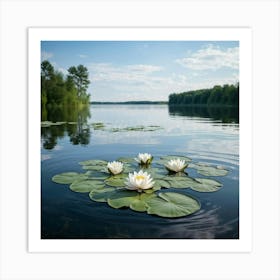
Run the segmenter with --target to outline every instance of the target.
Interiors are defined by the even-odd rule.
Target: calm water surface
[[[41,148],[41,174],[42,212],[41,237],[47,239],[64,239],[125,238],[177,238],[200,239],[234,239],[239,238],[239,134],[238,113],[228,109],[208,109],[170,108],[166,105],[91,105],[89,110],[78,112],[70,108],[63,111],[58,109],[43,113],[42,120],[74,122],[70,124],[65,124],[48,127],[42,127]],[[212,177],[224,185],[219,191],[211,193],[202,193],[193,191],[189,189],[180,189],[180,193],[190,194],[198,199],[201,203],[201,210],[187,217],[171,219],[135,212],[129,209],[121,209],[117,210],[109,207],[106,203],[98,203],[90,200],[87,193],[76,193],[71,191],[68,185],[57,184],[51,181],[52,176],[64,172],[85,172],[79,162],[91,159],[100,159],[112,161],[120,157],[135,157],[140,152],[149,152],[156,158],[165,155],[184,155],[192,158],[193,162],[202,162],[215,165],[222,165],[230,171],[226,177]],[[159,126],[160,129],[153,131],[126,131],[124,128],[137,126]],[[102,129],[97,129],[91,124],[100,122],[106,126]],[[203,177],[190,168],[189,175],[193,177]]]

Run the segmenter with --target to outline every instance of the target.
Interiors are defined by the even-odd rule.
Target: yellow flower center
[[[146,179],[145,178],[145,176],[141,175],[137,175],[135,178],[136,178],[136,180]]]

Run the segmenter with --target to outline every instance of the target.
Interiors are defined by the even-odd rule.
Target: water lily
[[[125,187],[130,190],[138,190],[136,191],[141,192],[144,190],[152,188],[154,184],[154,182],[150,175],[146,172],[144,172],[141,170],[138,172],[134,171],[134,173],[129,173],[129,175],[125,183]]]
[[[147,165],[151,163],[153,159],[154,158],[150,155],[152,154],[144,153],[139,153],[137,158],[134,159],[140,164],[143,165]]]
[[[177,159],[173,159],[167,162],[168,163],[164,166],[170,171],[175,172],[181,172],[189,165],[184,161],[186,160],[182,160],[178,158]]]
[[[107,165],[108,171],[113,175],[115,175],[120,174],[123,170],[123,163],[116,161],[112,161],[114,162],[109,162]]]

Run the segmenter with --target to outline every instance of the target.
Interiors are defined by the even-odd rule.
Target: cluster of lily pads
[[[101,122],[95,122],[88,125],[94,129],[95,130],[107,131],[112,132],[123,132],[136,131],[147,132],[159,130],[164,129],[160,126],[156,125],[152,125],[144,126],[142,125],[125,127],[119,128],[121,127],[106,127],[108,126]],[[78,123],[76,122],[72,122],[60,121],[56,122],[48,121],[42,121],[41,123],[41,127],[46,127],[57,126],[65,124],[68,124],[73,125]]]
[[[143,125],[124,127],[107,127],[104,123],[100,122],[96,122],[91,124],[91,125],[94,129],[95,130],[99,130],[113,132],[122,132],[137,131],[146,132],[150,131],[154,131],[162,129],[164,129],[160,126],[156,125],[152,125],[144,126]]]
[[[84,161],[79,163],[86,172],[84,173],[68,172],[55,175],[52,179],[55,183],[64,184],[70,184],[70,189],[75,192],[85,193],[89,193],[89,198],[96,202],[106,202],[110,207],[118,209],[125,207],[140,212],[144,212],[163,217],[172,218],[186,216],[198,211],[201,207],[200,202],[195,198],[191,196],[176,192],[172,189],[184,189],[189,188],[198,192],[214,192],[218,190],[222,187],[221,183],[211,178],[191,178],[186,171],[190,168],[196,169],[197,173],[206,176],[226,176],[229,171],[221,166],[211,166],[201,163],[191,163],[191,158],[184,156],[163,156],[156,160],[148,153],[140,154],[135,158],[120,158],[112,162],[96,159]],[[169,192],[163,189],[169,189]]]

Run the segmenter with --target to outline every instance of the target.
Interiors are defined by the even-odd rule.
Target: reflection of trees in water
[[[58,106],[56,107],[45,108],[42,112],[42,121],[61,122],[67,122],[64,124],[56,125],[52,125],[48,127],[41,127],[41,136],[42,146],[46,149],[53,149],[57,144],[57,140],[64,137],[66,132],[70,139],[70,142],[74,145],[79,145],[77,144],[86,145],[90,142],[90,130],[87,123],[88,118],[90,118],[90,114],[89,107],[84,107],[80,109],[76,107],[60,107]]]
[[[82,119],[80,115],[79,114],[77,121],[77,125],[75,125],[75,130],[68,130],[68,135],[70,138],[70,142],[74,145],[79,145],[77,144],[85,145],[89,144],[90,138],[90,130],[87,124],[87,122]],[[72,126],[74,126],[73,124]]]
[[[169,106],[169,114],[172,115],[185,116],[210,118],[214,120],[220,120],[224,123],[239,123],[239,109],[238,107],[222,106],[217,107],[211,106]]]

